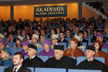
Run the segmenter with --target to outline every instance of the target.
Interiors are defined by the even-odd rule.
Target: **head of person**
[[[60,28],[58,28],[60,27],[56,28],[57,32],[58,35],[60,32]]]
[[[13,40],[14,38],[12,33],[11,32],[8,36],[9,40]]]
[[[52,28],[50,34],[51,32],[51,36],[53,34],[57,34],[57,32],[55,28]]]
[[[71,35],[71,30],[69,29],[66,30],[66,35],[67,37]]]
[[[98,40],[94,43],[95,51],[101,51],[103,44],[103,43]]]
[[[0,42],[3,38],[4,40],[4,35],[0,33]]]
[[[35,34],[33,34],[32,37],[32,43],[34,44],[38,43],[38,40],[39,36]]]
[[[29,41],[24,41],[20,44],[22,44],[23,50],[27,52],[28,47],[29,43]]]
[[[23,54],[18,52],[14,54],[13,57],[13,65],[14,67],[18,67],[18,66],[22,65],[24,58]]]
[[[1,53],[0,55],[3,61],[10,59],[10,53],[7,51],[3,49],[2,48]]]
[[[65,35],[63,31],[60,32],[60,37],[61,39],[65,38]]]
[[[44,48],[45,50],[49,50],[51,46],[51,41],[49,40],[45,40],[44,44]]]
[[[88,28],[87,27],[88,35],[90,35],[91,31],[91,30],[92,29]]]
[[[86,49],[86,57],[88,60],[92,60],[94,56],[95,52],[95,47],[91,46],[87,46]]]
[[[46,33],[45,29],[41,29],[41,35],[45,35]]]
[[[4,34],[4,38],[2,39],[7,38],[8,34],[6,30],[5,30],[3,34]],[[0,36],[1,36],[1,35],[0,34]]]
[[[74,29],[75,33],[77,33],[79,32],[79,27],[75,27],[75,31]]]
[[[58,35],[57,34],[53,34],[51,38],[52,44],[56,44],[58,41]]]
[[[70,47],[71,49],[75,49],[77,46],[81,38],[82,37],[80,37],[76,35],[73,37],[72,38],[70,42]]]
[[[84,30],[84,38],[87,38],[88,36],[88,31],[86,30]]]
[[[62,45],[54,45],[54,55],[56,60],[60,60],[63,56],[64,52],[64,46]]]
[[[39,30],[41,30],[42,29],[40,25],[38,25],[37,28]]]
[[[9,43],[7,42],[6,41],[2,39],[0,42],[0,51]]]
[[[34,32],[36,35],[40,35],[40,30],[36,28],[35,27]]]
[[[40,42],[44,42],[45,40],[45,36],[42,36],[41,34],[40,38]]]
[[[30,44],[29,44],[27,52],[27,55],[31,58],[36,55],[37,50],[37,46]]]
[[[79,38],[80,36],[82,40],[84,36],[84,32],[83,31],[79,31],[78,34]]]
[[[101,42],[103,42],[103,38],[104,38],[103,34],[97,34],[96,41],[99,40]]]
[[[18,28],[17,31],[18,34],[21,33],[21,28]]]
[[[32,36],[30,33],[27,33],[26,35],[26,39],[29,40],[31,40]]]
[[[29,26],[27,25],[25,25],[24,28],[26,31],[29,30]]]
[[[61,27],[61,31],[65,32],[65,26],[63,24]]]
[[[92,29],[93,27],[92,23],[91,25],[90,23],[89,28]]]
[[[25,32],[27,31],[23,29],[21,33],[23,37],[24,36],[25,36],[27,32]]]
[[[74,23],[72,26],[73,31],[74,30],[75,30],[76,27]]]
[[[98,31],[99,30],[94,30],[93,33],[93,34],[96,38]]]
[[[107,33],[108,33],[108,24],[106,27],[105,25],[104,32]]]

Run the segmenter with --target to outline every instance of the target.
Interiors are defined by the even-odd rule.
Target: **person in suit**
[[[16,42],[16,39],[14,38],[12,33],[11,32],[8,36],[7,42],[13,42],[11,43]]]
[[[60,42],[64,42],[68,43],[69,42],[65,39],[65,35],[64,32],[61,31],[60,34],[60,40],[57,41]]]
[[[87,40],[83,38],[84,36],[84,32],[83,31],[79,31],[78,34],[79,38],[80,36],[81,38],[80,42],[86,42],[88,46],[88,40]]]
[[[66,34],[65,38],[72,38],[71,34],[71,30],[69,29],[66,30]]]
[[[27,68],[22,66],[22,61],[23,63],[24,58],[23,54],[22,54],[18,52],[14,54],[13,59],[13,66],[11,67],[6,68],[4,71],[5,72],[31,72],[31,70]]]

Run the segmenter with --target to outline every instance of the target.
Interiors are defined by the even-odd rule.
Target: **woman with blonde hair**
[[[70,48],[69,48],[64,51],[64,55],[67,56],[76,57],[76,60],[78,56],[84,56],[84,52],[77,47],[79,46],[77,46],[79,41],[78,40],[80,37],[76,35],[74,38],[73,36],[70,42]]]
[[[8,51],[7,51],[3,49],[1,51],[0,57],[1,56],[0,62],[0,66],[12,66],[12,59],[11,59],[9,54]]]
[[[40,42],[44,42],[45,40],[45,36],[41,35],[40,38]]]

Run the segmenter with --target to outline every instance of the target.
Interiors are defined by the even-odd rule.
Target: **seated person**
[[[4,35],[0,33],[0,42],[3,38],[4,40]]]
[[[17,39],[16,37],[16,45],[13,47],[18,47],[16,48],[22,47],[21,42],[22,42],[24,38],[20,36],[19,35]]]
[[[45,38],[46,37],[41,35],[40,38],[40,42],[43,43],[44,43],[45,39]]]
[[[64,42],[68,43],[69,42],[65,39],[65,35],[64,32],[61,31],[60,34],[60,40],[57,41],[60,42]]]
[[[64,46],[62,45],[54,45],[54,57],[53,57],[49,59],[45,62],[45,67],[46,67],[50,68],[48,67],[53,68],[66,68],[67,69],[72,68],[76,68],[76,60],[75,60],[72,58],[67,57],[63,55],[64,53]]]
[[[108,67],[106,65],[99,61],[94,58],[95,52],[95,47],[91,46],[87,46],[89,47],[86,47],[86,57],[87,59],[83,61],[79,64],[78,63],[77,69],[85,69],[98,70],[102,70],[102,72],[108,72]]]
[[[72,37],[71,41],[70,41],[70,47],[64,51],[64,54],[66,56],[76,57],[76,60],[78,56],[84,56],[84,52],[81,50],[77,46],[78,45],[78,42],[79,42],[78,39],[80,39],[79,36]],[[78,37],[76,38],[76,37]],[[77,39],[78,38],[78,39]]]
[[[31,72],[31,70],[27,68],[22,66],[22,65],[24,58],[24,56],[20,53],[18,52],[14,54],[13,57],[13,66],[6,68],[5,68],[4,72]]]
[[[5,46],[8,44],[5,40],[2,39],[0,43],[0,53],[2,49],[3,49],[9,53],[10,55],[11,53],[10,49]]]
[[[95,55],[93,56],[98,57],[104,57],[105,59],[105,63],[108,67],[108,58],[107,54],[103,51],[101,51],[103,44],[103,43],[97,40],[94,44],[95,50]]]
[[[88,40],[84,39],[84,32],[83,31],[79,31],[78,34],[78,35],[81,39],[80,42],[86,42],[88,46]]]
[[[0,66],[6,66],[4,67],[11,66],[12,66],[12,59],[10,57],[10,52],[9,54],[6,50],[2,49],[1,52],[0,56],[1,54],[0,62]]]
[[[43,48],[44,46],[44,50],[39,53],[38,55],[47,56],[49,56],[50,59],[50,56],[54,56],[54,52],[55,51],[51,50],[51,41],[47,40],[45,40],[44,44]]]
[[[38,40],[39,36],[35,34],[33,34],[32,37],[32,44],[36,46],[38,47],[36,48],[42,48],[42,47],[38,42]]]
[[[16,42],[16,39],[14,38],[12,33],[11,32],[8,36],[7,42],[13,42],[11,43]]]
[[[65,38],[72,38],[71,34],[71,30],[69,29],[66,30],[66,34]]]
[[[40,58],[36,56],[37,50],[37,46],[29,44],[27,52],[27,55],[30,57],[26,59],[23,61],[23,66],[26,67],[44,67],[44,63]]]
[[[52,43],[53,45],[51,45],[51,48],[54,48],[54,45],[59,45],[58,44],[58,35],[57,34],[53,34],[51,38]]]
[[[23,50],[19,52],[22,53],[24,56],[27,55],[27,51],[29,43],[28,41],[24,41],[21,43],[22,45]]]

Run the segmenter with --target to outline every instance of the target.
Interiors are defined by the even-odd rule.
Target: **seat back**
[[[66,69],[60,68],[35,68],[35,72],[66,72]]]
[[[36,56],[38,57],[44,62],[48,60],[48,56]]]
[[[68,69],[68,72],[103,72],[100,70],[90,70],[78,69]]]

